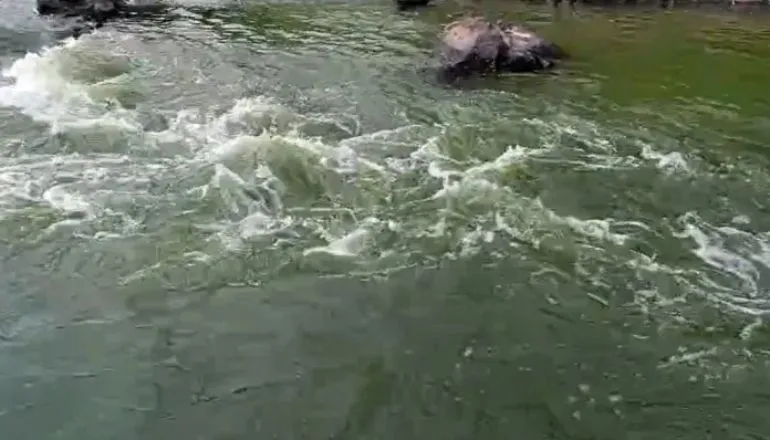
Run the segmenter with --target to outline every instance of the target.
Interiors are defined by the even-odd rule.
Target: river
[[[0,5],[0,431],[4,439],[48,440],[293,439],[767,439],[770,435],[770,375],[770,201],[770,94],[770,16],[703,8],[665,12],[647,8],[580,9],[579,16],[554,15],[547,7],[498,1],[483,4],[487,13],[522,21],[564,46],[573,56],[554,74],[476,81],[459,88],[440,87],[419,72],[433,52],[434,34],[465,6],[446,2],[419,13],[396,14],[388,1],[232,3],[181,0],[173,17],[114,23],[80,39],[59,41],[50,23],[33,16],[31,0]]]

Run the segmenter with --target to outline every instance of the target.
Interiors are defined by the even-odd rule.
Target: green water
[[[557,73],[475,82],[457,90],[440,87],[419,73],[431,57],[436,31],[467,6],[445,3],[420,13],[396,14],[387,2],[249,4],[197,15],[194,8],[173,20],[118,23],[84,39],[37,52],[51,37],[25,9],[3,13],[0,96],[0,430],[3,439],[613,439],[769,439],[770,292],[769,119],[770,16],[703,9],[663,12],[652,9],[580,9],[579,16],[555,15],[544,7],[497,1],[483,4],[486,13],[525,22],[573,54]]]

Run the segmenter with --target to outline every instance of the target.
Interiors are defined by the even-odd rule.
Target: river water
[[[496,2],[484,4],[486,12],[522,21],[565,46],[574,56],[555,74],[473,82],[461,88],[442,88],[421,74],[440,25],[467,6],[445,3],[420,13],[396,14],[388,1],[244,3],[183,1],[173,17],[112,24],[79,40],[58,41],[52,23],[36,18],[28,0],[1,4],[0,33],[0,430],[3,439],[595,439],[764,439],[770,437],[770,326],[770,202],[769,114],[770,20],[762,15],[698,9],[665,13],[650,9],[581,10],[579,16],[555,15],[545,7]]]

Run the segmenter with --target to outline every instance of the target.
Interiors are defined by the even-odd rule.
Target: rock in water
[[[107,22],[112,20],[131,17],[154,16],[168,12],[170,8],[160,1],[145,3],[130,3],[126,0],[37,0],[37,11],[39,15],[76,19],[69,28],[70,34],[76,38],[103,25]]]
[[[89,21],[102,22],[120,15],[126,8],[126,4],[125,0],[37,0],[37,12],[41,15],[53,15],[67,17],[79,17]]]
[[[428,6],[431,0],[395,0],[396,5],[399,10],[408,10]]]
[[[442,43],[439,72],[441,78],[449,81],[470,76],[504,72],[534,72],[552,68],[556,65],[556,61],[566,56],[565,52],[557,45],[542,38],[533,32],[521,26],[510,23],[492,23],[482,18],[472,17],[456,21],[446,26],[441,39]]]

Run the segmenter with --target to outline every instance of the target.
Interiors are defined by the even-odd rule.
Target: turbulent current
[[[64,24],[35,17],[27,0],[0,4],[0,432],[8,439],[620,439],[758,439],[767,437],[770,282],[770,176],[767,78],[770,40],[764,16],[710,11],[584,10],[579,16],[556,16],[544,6],[490,2],[486,10],[521,20],[565,46],[574,56],[556,74],[477,81],[459,88],[444,88],[422,75],[440,25],[468,5],[445,3],[419,13],[397,14],[388,2],[262,3],[183,2],[168,16],[112,24],[76,40],[59,38]]]

